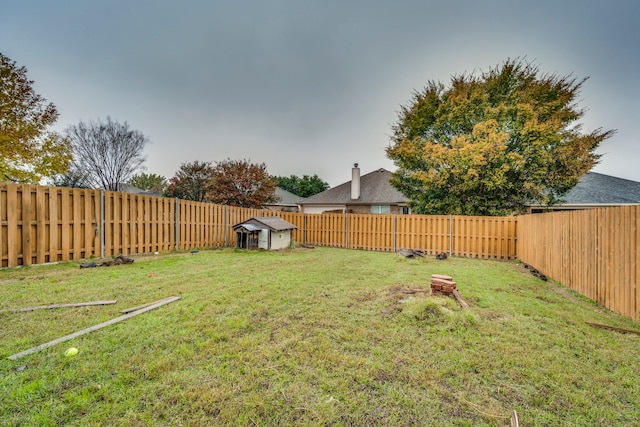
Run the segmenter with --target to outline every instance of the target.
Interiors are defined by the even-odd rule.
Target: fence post
[[[397,224],[397,216],[395,213],[393,216],[393,230],[392,241],[393,251],[395,254],[396,250],[396,248],[397,240],[396,242]]]
[[[453,255],[452,254],[452,216],[450,213],[449,218],[449,256]]]
[[[105,191],[103,188],[100,192],[100,257],[103,258],[105,257],[105,211],[104,213],[105,207]]]
[[[228,223],[229,217],[228,219],[229,214],[228,210],[229,206],[225,204],[224,209],[224,247],[228,247]]]
[[[175,239],[174,247],[176,251],[178,250],[179,242],[179,206],[178,197],[174,198],[174,241]]]
[[[303,243],[306,244],[307,244],[307,216],[304,212],[303,214]]]
[[[345,248],[348,249],[349,247],[348,232],[349,224],[348,213],[345,209]]]

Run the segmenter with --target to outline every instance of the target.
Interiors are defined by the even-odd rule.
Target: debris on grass
[[[158,301],[149,306],[130,313],[76,332],[18,353],[9,356],[8,359],[15,360],[24,356],[34,353],[38,351],[55,345],[61,342],[65,342],[77,337],[128,319],[131,317],[138,315],[178,300],[182,297],[175,296],[173,297]]]
[[[519,425],[517,413],[514,409],[512,412],[511,419],[511,427],[518,427]]]
[[[132,258],[126,257],[122,255],[119,255],[112,260],[106,261],[99,264],[95,262],[86,263],[84,264],[80,264],[80,268],[91,268],[103,266],[109,266],[127,264],[132,264],[135,260]]]
[[[455,298],[463,309],[469,308],[469,306],[468,304],[463,298],[457,289],[454,289],[452,293]]]
[[[133,258],[129,258],[122,255],[117,256],[117,257],[110,261],[103,262],[100,266],[108,266],[126,264],[131,264],[135,261],[134,260]]]
[[[436,255],[436,259],[439,260],[446,260],[448,258],[448,254],[445,252],[441,252],[437,254]]]
[[[593,327],[610,330],[623,333],[629,333],[633,334],[640,335],[640,331],[631,330],[600,324],[588,322],[585,322],[589,325]]]
[[[439,274],[432,274],[431,279],[431,293],[438,295],[451,296],[455,298],[463,309],[469,308],[468,304],[461,295],[458,290],[456,284],[451,276]]]
[[[23,312],[32,311],[40,309],[52,309],[70,307],[78,307],[100,305],[105,305],[116,304],[117,300],[106,300],[102,301],[96,301],[86,302],[70,303],[56,304],[36,306],[22,308],[3,310],[6,311],[19,312]]]
[[[95,262],[89,262],[91,263],[80,264],[80,268],[93,268],[98,266],[99,265]]]
[[[425,257],[425,253],[423,250],[413,249],[407,249],[401,248],[396,252],[400,255],[406,258]]]
[[[452,295],[453,290],[456,289],[456,284],[453,280],[451,276],[439,274],[432,274],[431,279],[431,290],[432,294],[439,294],[448,296]]]
[[[524,266],[525,269],[529,270],[531,274],[539,278],[544,281],[546,281],[548,280],[546,276],[537,270],[537,269],[530,265],[525,263]]]

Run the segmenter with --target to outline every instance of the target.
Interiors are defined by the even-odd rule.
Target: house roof
[[[360,176],[360,198],[356,200],[351,199],[351,181],[349,181],[325,191],[309,197],[301,201],[301,204],[307,205],[314,204],[386,204],[405,203],[409,200],[399,191],[390,185],[390,181],[392,173],[382,168]]]
[[[233,226],[234,231],[238,228],[244,227],[250,231],[253,227],[251,226],[256,226],[261,227],[258,229],[262,229],[266,228],[272,231],[282,231],[286,230],[297,229],[297,226],[277,216],[271,217],[255,217]]]
[[[578,205],[601,204],[631,204],[640,203],[640,182],[633,181],[602,174],[593,172],[589,172],[582,176],[578,184],[563,197],[560,205]]]
[[[301,202],[302,199],[298,196],[290,192],[279,187],[276,187],[275,191],[275,195],[278,200],[277,202],[265,204],[268,206],[298,206]]]

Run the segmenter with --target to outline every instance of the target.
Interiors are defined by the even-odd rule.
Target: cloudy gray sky
[[[409,101],[413,90],[422,88],[429,79],[447,82],[452,74],[485,71],[509,58],[524,57],[550,73],[589,78],[581,92],[580,106],[588,110],[583,120],[585,131],[600,127],[619,131],[598,150],[605,155],[595,171],[640,181],[638,146],[640,139],[640,92],[637,73],[640,68],[640,3],[635,0],[535,0],[422,0],[366,1],[240,0],[232,1],[198,0],[167,1],[155,0],[14,0],[0,4],[0,52],[28,68],[28,76],[35,81],[36,91],[59,107],[59,130],[80,122],[111,117],[145,133],[153,143],[145,148],[147,172],[171,177],[183,162],[198,160],[248,159],[265,163],[271,175],[317,174],[333,186],[349,180],[352,163],[359,162],[363,173],[379,168],[395,169],[384,153],[399,107]]]

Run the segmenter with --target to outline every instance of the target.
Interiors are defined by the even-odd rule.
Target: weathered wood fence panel
[[[451,248],[449,235],[450,231],[450,223],[451,217],[446,215],[431,215],[427,216],[419,215],[401,215],[396,217],[396,234],[397,248],[421,249],[431,255],[443,252],[449,253]]]
[[[518,237],[517,252],[520,259],[568,287],[618,313],[640,321],[640,291],[638,283],[640,276],[640,206],[624,206],[620,207],[528,215],[518,217]]]
[[[456,255],[506,259],[515,257],[515,220],[511,218],[494,218],[408,215],[337,214],[316,215],[234,207],[144,195],[106,191],[3,184],[0,193],[2,267],[84,258],[95,256],[108,257],[123,254],[149,253],[176,249],[181,250],[235,245],[234,225],[252,217],[278,215],[297,226],[292,235],[294,241],[323,246],[381,251],[394,251],[400,248],[422,249],[431,255],[443,251]]]
[[[346,238],[347,216],[344,214],[324,214],[322,215],[305,215],[305,221],[306,221],[304,242],[308,244],[331,247],[335,247],[346,248]]]
[[[86,258],[96,254],[96,248],[99,248],[99,213],[96,208],[100,192],[95,190],[85,190],[17,184],[0,184],[0,262],[3,267],[9,266],[39,264],[74,259]]]
[[[516,253],[516,226],[517,221],[515,217],[489,217],[467,216],[451,216],[451,234],[452,240],[451,251],[453,255],[469,257],[506,259],[514,257]]]
[[[108,257],[123,254],[150,253],[175,249],[175,239],[174,214],[175,204],[173,199],[164,198],[145,195],[104,191],[101,196],[103,200],[96,200],[97,209],[100,209],[100,203],[103,203],[104,245],[104,253],[99,252],[95,255]]]

